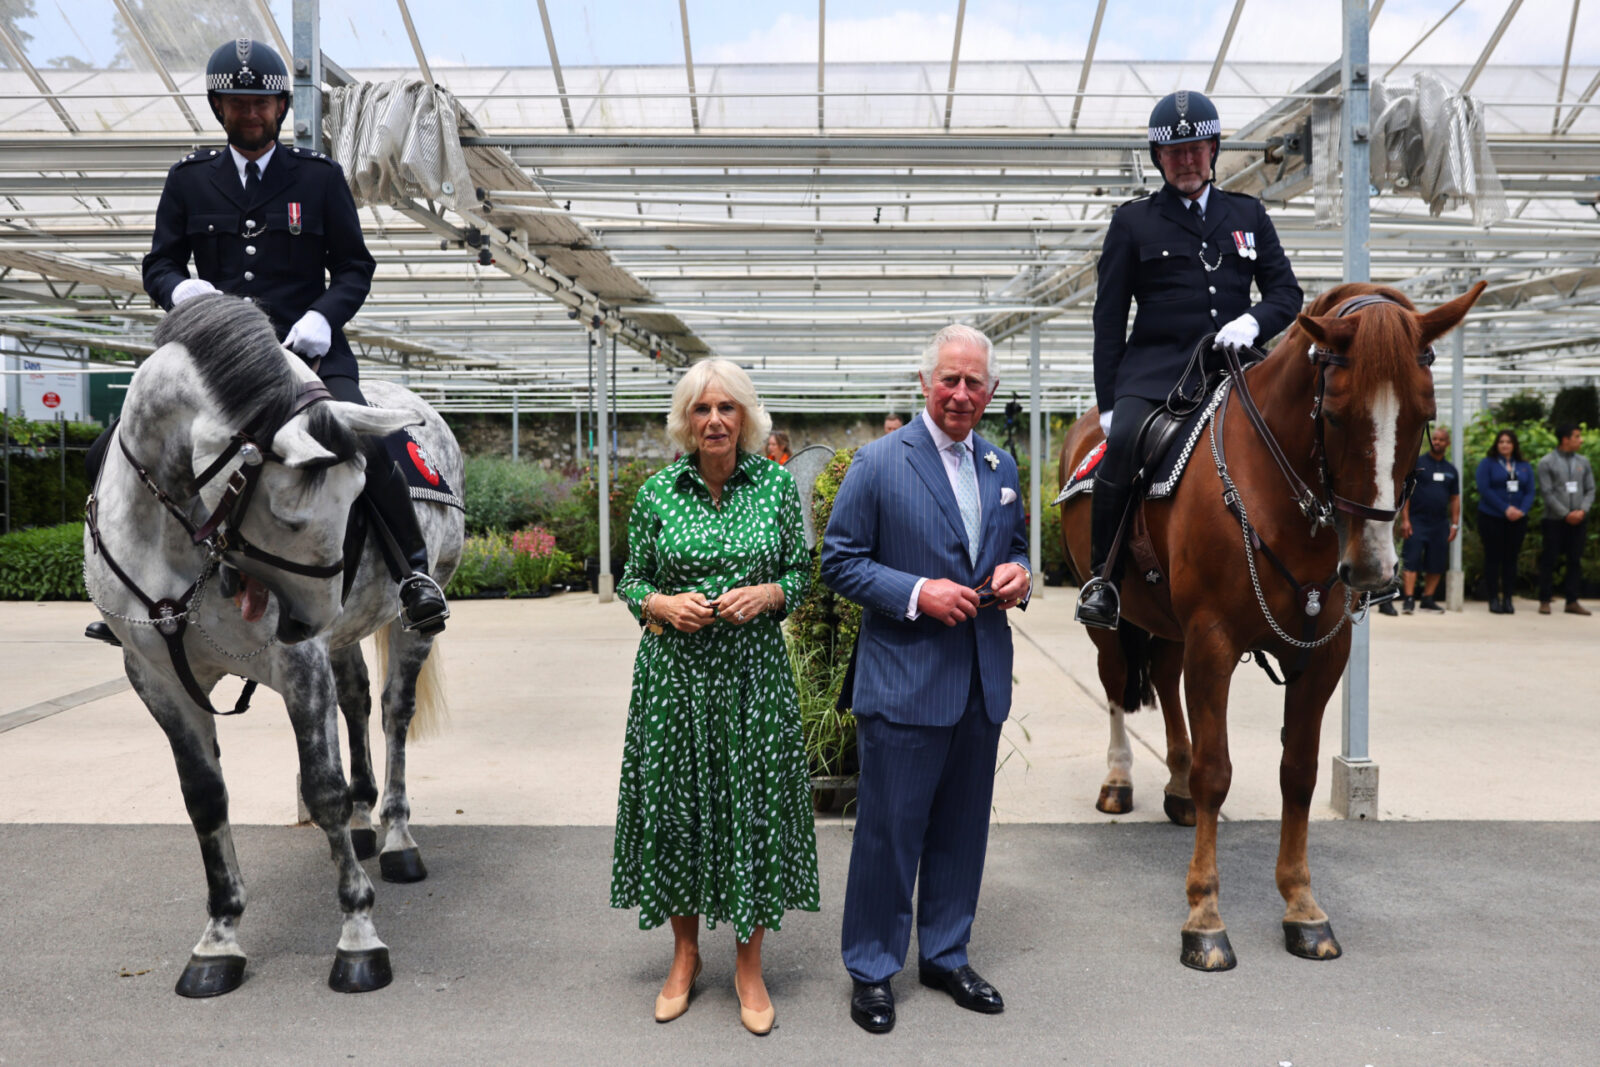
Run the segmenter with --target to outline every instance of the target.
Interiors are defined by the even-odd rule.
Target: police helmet
[[[1202,93],[1190,91],[1179,91],[1163,97],[1152,111],[1148,125],[1148,137],[1151,158],[1159,170],[1160,165],[1156,152],[1156,147],[1205,140],[1220,142],[1220,116],[1214,104]],[[1214,145],[1211,162],[1214,168],[1217,150]]]
[[[220,123],[223,115],[215,95],[281,96],[287,101],[292,91],[292,82],[284,61],[272,47],[248,38],[242,37],[218,47],[209,58],[206,69],[207,100]]]

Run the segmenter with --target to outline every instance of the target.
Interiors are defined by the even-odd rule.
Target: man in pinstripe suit
[[[822,578],[835,592],[864,606],[848,702],[857,717],[861,776],[842,934],[843,961],[854,982],[850,1015],[868,1032],[885,1033],[895,1025],[891,979],[904,965],[911,930],[913,889],[918,892],[919,977],[923,984],[946,991],[964,1008],[990,1014],[1004,1010],[1001,995],[969,966],[967,948],[983,871],[998,737],[1011,702],[1012,641],[1009,624],[1001,612],[1024,602],[1031,588],[1018,475],[1015,460],[972,432],[998,383],[992,346],[982,332],[957,324],[941,330],[924,352],[919,374],[927,408],[906,426],[859,449],[837,496],[823,542]]]

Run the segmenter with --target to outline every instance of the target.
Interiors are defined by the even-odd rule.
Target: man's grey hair
[[[956,322],[939,330],[923,350],[919,367],[919,375],[924,383],[932,384],[942,348],[950,344],[966,344],[981,349],[985,355],[988,374],[988,384],[992,387],[998,380],[998,365],[992,342],[981,330]]]

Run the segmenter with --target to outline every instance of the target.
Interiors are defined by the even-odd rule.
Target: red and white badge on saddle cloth
[[[288,215],[288,230],[293,235],[299,235],[302,231],[302,211],[301,204],[297,202],[292,202],[287,205]]]
[[[1254,233],[1247,231],[1232,231],[1232,236],[1235,241],[1238,254],[1243,258],[1252,259],[1257,258]]]

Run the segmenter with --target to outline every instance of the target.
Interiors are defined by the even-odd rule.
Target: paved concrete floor
[[[708,971],[690,1015],[666,1028],[648,1019],[669,942],[606,907],[610,825],[636,629],[621,608],[586,596],[459,604],[444,644],[453,715],[448,732],[411,753],[414,810],[433,877],[417,887],[379,885],[379,929],[394,950],[397,984],[371,996],[341,998],[324,987],[337,929],[331,870],[318,832],[294,827],[294,752],[280,704],[263,692],[251,714],[219,724],[250,908],[243,931],[252,962],[245,987],[221,1001],[183,1002],[170,988],[203,922],[204,884],[164,739],[120,677],[118,654],[82,640],[83,604],[0,605],[0,1063],[641,1062],[816,1062],[821,1055],[876,1055],[893,1063],[1008,1058],[1018,1062],[1284,1064],[1591,1063],[1596,978],[1586,950],[1595,943],[1599,712],[1592,669],[1598,620],[1484,613],[1374,620],[1372,751],[1382,770],[1379,824],[1344,824],[1326,806],[1328,757],[1338,749],[1338,704],[1329,705],[1311,853],[1315,883],[1348,954],[1340,962],[1307,964],[1283,953],[1271,866],[1276,819],[1279,695],[1252,666],[1236,673],[1230,713],[1235,778],[1222,837],[1223,906],[1242,964],[1228,975],[1196,975],[1176,963],[1190,833],[1167,825],[1159,812],[1161,725],[1154,713],[1135,718],[1137,811],[1113,821],[1091,809],[1104,768],[1105,722],[1089,643],[1070,621],[1070,598],[1054,589],[1014,622],[1018,631],[1015,754],[999,775],[991,855],[973,956],[1011,1003],[1000,1019],[973,1017],[902,978],[900,1030],[875,1041],[848,1024],[836,947],[850,827],[838,818],[818,820],[824,912],[794,915],[767,952],[780,1028],[764,1043],[740,1031],[731,990],[731,933],[707,935]]]

